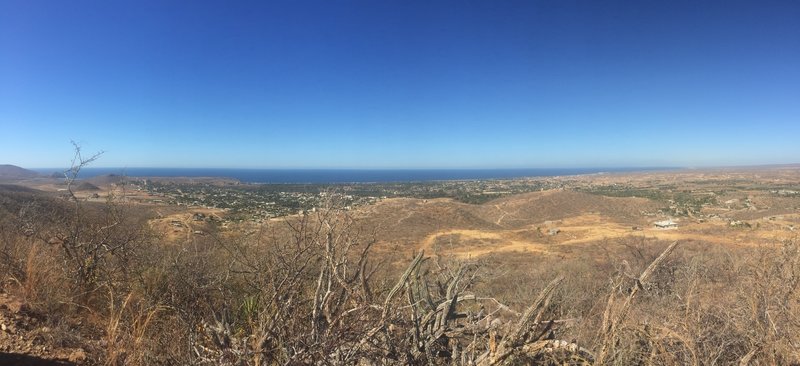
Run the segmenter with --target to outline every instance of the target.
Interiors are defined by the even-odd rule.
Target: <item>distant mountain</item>
[[[0,164],[0,179],[23,179],[40,177],[41,175],[39,173],[16,166],[7,164]]]

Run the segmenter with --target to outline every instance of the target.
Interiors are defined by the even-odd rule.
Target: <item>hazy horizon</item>
[[[201,165],[168,166],[148,165],[121,165],[115,166],[103,164],[104,155],[101,155],[98,160],[87,165],[88,169],[186,169],[249,170],[520,170],[543,169],[633,169],[641,170],[651,169],[698,169],[763,167],[778,166],[791,166],[800,165],[800,160],[774,163],[770,162],[750,164],[743,163],[715,164],[659,165],[583,165],[575,164],[553,165],[523,166],[486,165],[478,166],[401,166],[397,167],[385,166],[335,166],[331,167],[317,166],[241,166],[231,165],[227,166]],[[22,168],[39,171],[49,169],[66,169],[71,162],[73,151],[67,151],[60,166],[30,166],[17,163],[13,161],[0,161],[0,164],[6,164],[18,166]]]
[[[256,169],[503,169],[615,167],[711,167],[795,164],[800,162],[800,41],[800,3],[789,1],[538,2],[362,2],[334,3],[318,1],[216,3],[208,1],[72,2],[13,0],[0,3],[0,161],[26,167],[65,166],[72,156],[70,140],[78,141],[85,153],[107,151],[94,165],[101,167],[162,167]]]
[[[466,167],[401,167],[397,168],[391,167],[268,167],[240,167],[218,166],[106,166],[89,164],[84,168],[89,169],[159,169],[166,170],[170,169],[185,170],[199,170],[203,169],[216,170],[525,170],[548,169],[634,169],[642,170],[645,169],[679,169],[704,168],[747,167],[744,165],[712,166],[703,166],[699,167],[687,166],[541,166],[519,167],[496,167],[488,166]],[[66,169],[68,164],[65,163],[62,167],[31,167],[10,163],[9,164],[21,167],[27,169],[40,171],[50,169]],[[788,163],[784,164],[761,164],[752,166],[768,166],[797,165],[794,163]]]

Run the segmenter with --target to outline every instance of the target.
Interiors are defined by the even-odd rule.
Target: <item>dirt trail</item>
[[[505,210],[501,208],[499,204],[495,204],[494,207],[503,214],[496,220],[495,224],[499,226],[502,226],[502,221],[509,213]]]
[[[494,252],[515,251],[521,251],[543,253],[549,253],[544,244],[531,241],[527,241],[511,239],[506,237],[514,231],[489,231],[457,229],[442,231],[429,235],[421,244],[420,249],[431,255],[437,255],[446,253],[458,257],[480,256]],[[458,248],[453,248],[442,252],[433,246],[439,237],[458,234],[462,240],[501,240],[502,244],[497,245],[491,244],[474,248],[462,245]]]
[[[715,235],[696,232],[697,224],[691,224],[678,229],[668,230],[649,228],[634,231],[631,227],[615,222],[611,222],[599,215],[587,214],[564,219],[553,223],[549,222],[541,225],[530,225],[521,229],[488,231],[467,229],[449,229],[430,234],[420,243],[419,248],[430,255],[450,255],[462,258],[475,257],[493,253],[516,251],[549,254],[563,254],[559,247],[585,244],[606,239],[617,239],[627,237],[643,237],[664,240],[691,240],[723,245],[731,245],[753,247],[762,245],[763,233],[756,231],[745,231],[732,235]],[[558,228],[558,234],[546,237],[538,236],[531,232],[538,231],[543,227]],[[458,235],[456,242],[452,246],[437,244],[438,239],[451,235]],[[720,230],[725,226],[717,225]],[[706,224],[701,227],[712,227]]]

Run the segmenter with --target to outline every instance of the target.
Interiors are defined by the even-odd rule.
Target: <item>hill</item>
[[[508,228],[519,228],[548,220],[559,220],[580,215],[593,213],[602,215],[614,221],[635,224],[643,224],[649,222],[642,213],[656,210],[662,205],[649,199],[628,197],[623,198],[613,197],[607,197],[572,191],[544,191],[510,196],[491,201],[484,204],[477,210],[479,215],[486,220]]]
[[[37,172],[25,169],[14,165],[6,164],[0,164],[0,180],[26,179],[40,177],[41,175]]]
[[[636,224],[646,223],[650,220],[644,216],[643,212],[656,210],[662,205],[646,198],[616,197],[607,197],[579,192],[554,190],[522,194],[501,198],[478,205],[462,203],[448,199],[427,200],[406,198],[385,200],[376,205],[364,208],[362,214],[368,220],[378,221],[382,228],[394,231],[403,230],[407,227],[419,228],[456,228],[485,230],[516,229],[550,220],[558,220],[588,214],[597,214],[605,216],[615,221]]]
[[[357,216],[362,219],[362,224],[379,232],[382,240],[393,242],[404,245],[415,245],[431,234],[447,229],[497,230],[501,227],[476,215],[475,210],[480,206],[457,202],[449,199],[440,199],[428,200],[408,198],[399,198],[395,199],[389,199],[372,206],[365,207]]]
[[[100,188],[93,184],[89,182],[84,181],[77,185],[75,188],[76,191],[97,191],[101,190]]]

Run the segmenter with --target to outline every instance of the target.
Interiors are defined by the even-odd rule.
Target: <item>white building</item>
[[[667,220],[659,221],[658,221],[654,223],[655,227],[661,229],[673,229],[678,227],[677,223],[670,219]]]

